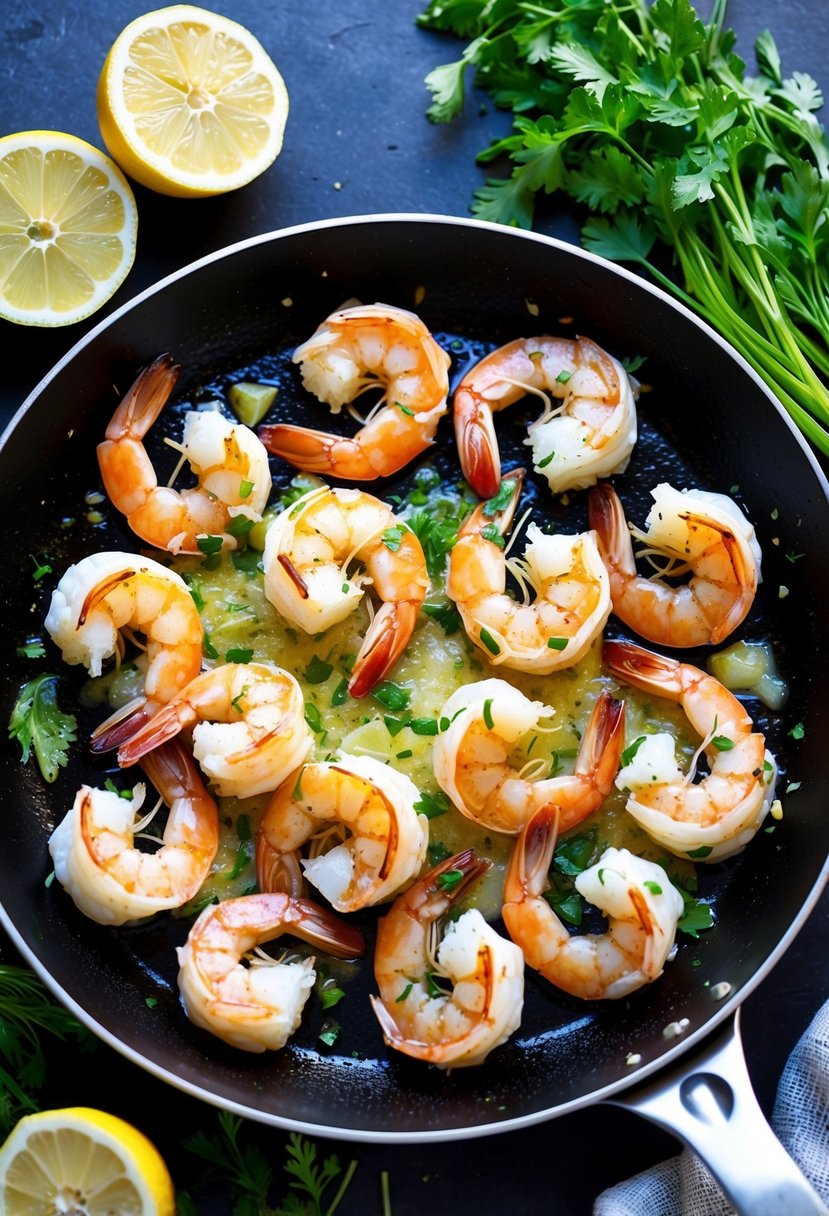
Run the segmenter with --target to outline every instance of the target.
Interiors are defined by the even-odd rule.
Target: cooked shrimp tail
[[[192,730],[194,755],[220,795],[248,797],[273,790],[302,765],[314,740],[304,718],[304,704],[300,687],[290,674],[269,663],[225,664],[200,674],[121,747],[118,753],[119,764],[127,767],[183,730]]]
[[[268,527],[263,558],[266,596],[289,622],[311,634],[321,633],[353,612],[363,596],[363,585],[369,582],[381,603],[363,641],[352,669],[349,687],[350,696],[362,697],[387,675],[405,649],[416,624],[429,582],[423,549],[415,533],[378,498],[353,488],[331,488],[323,486],[304,495],[279,515]],[[347,568],[354,562],[361,562],[361,570],[352,572]]]
[[[337,412],[368,388],[381,387],[382,397],[353,438],[290,425],[279,424],[261,427],[258,435],[269,451],[304,470],[345,480],[365,481],[392,475],[432,444],[439,421],[447,409],[449,358],[419,318],[409,311],[382,304],[344,308],[330,315],[294,353],[293,361],[300,364],[304,387]]]
[[[289,933],[336,957],[351,959],[363,956],[366,944],[360,931],[315,904],[280,893],[261,893],[230,899],[206,908],[193,925],[184,946],[178,950],[179,969],[178,982],[188,1018],[195,1024],[237,1048],[252,1052],[281,1049],[300,1023],[302,1011],[315,981],[314,958],[295,958],[284,961],[259,957],[246,967],[242,961],[250,950]]]
[[[618,774],[615,784],[630,793],[625,809],[653,839],[676,855],[713,863],[740,851],[753,838],[771,807],[777,773],[774,757],[765,749],[765,740],[738,699],[708,672],[626,642],[605,642],[602,659],[614,677],[650,694],[678,703],[701,740],[697,755],[704,751],[710,774],[696,781],[696,755],[687,774],[677,763],[673,737],[664,731],[644,736],[631,759]]]
[[[152,712],[145,697],[135,698],[117,710],[93,730],[90,739],[90,750],[95,754],[101,754],[120,748],[152,718]]]
[[[104,487],[112,504],[125,515],[132,530],[147,543],[174,553],[199,553],[198,538],[207,535],[221,535],[228,549],[237,545],[232,533],[227,530],[236,514],[259,520],[272,486],[266,450],[251,429],[230,421],[215,409],[192,411],[186,414],[181,452],[197,476],[197,486],[180,491],[160,484],[143,442],[168,400],[181,369],[165,354],[142,371],[116,409],[106,431],[106,438],[98,447],[98,461]]]
[[[642,637],[663,646],[686,647],[720,643],[744,620],[753,603],[760,578],[761,553],[751,523],[728,496],[697,490],[678,490],[662,482],[651,492],[654,501],[644,531],[635,533],[646,543],[648,554],[660,558],[665,568],[649,577],[638,575],[630,533],[620,499],[608,483],[600,483],[589,492],[589,523],[596,533],[602,558],[610,578],[610,589],[614,613]],[[664,575],[686,573],[690,568],[691,580],[677,586],[666,582]]]
[[[72,807],[50,838],[49,846],[58,880],[82,912],[98,923],[118,925],[178,907],[194,896],[206,879],[218,847],[219,830],[217,805],[207,790],[191,754],[180,741],[173,741],[146,758],[145,771],[169,809],[160,847],[154,853],[138,850],[133,840],[138,828],[136,817],[145,797],[145,787],[139,784],[126,799],[115,792],[82,786]]]
[[[492,415],[531,393],[544,402],[543,414],[530,426],[527,442],[532,446],[535,469],[546,477],[554,492],[591,485],[598,477],[624,471],[636,440],[637,428],[633,385],[621,365],[588,338],[567,339],[542,335],[535,338],[519,338],[491,352],[466,373],[453,394],[453,411],[458,451],[464,475],[479,496],[490,499],[497,490],[500,477],[500,462]]]
[[[619,999],[659,977],[673,946],[677,924],[685,906],[682,899],[662,868],[623,849],[608,848],[594,865],[578,876],[575,886],[581,895],[609,916],[608,930],[603,934],[572,935],[543,897],[558,835],[558,812],[554,805],[537,810],[516,840],[505,878],[503,917],[510,936],[523,950],[527,964],[561,989],[583,999]]]
[[[286,894],[295,899],[304,898],[307,894],[307,886],[300,864],[299,849],[287,852],[272,847],[266,834],[260,831],[257,835],[255,845],[255,865],[258,885],[261,891]]]
[[[506,502],[500,509],[501,495],[478,506],[464,523],[449,558],[447,592],[456,604],[467,635],[491,665],[544,675],[576,663],[584,655],[603,628],[611,609],[609,581],[592,532],[571,535],[543,533],[533,522],[527,528],[527,544],[522,558],[509,558],[502,537],[509,531],[517,506],[525,472],[519,468],[506,475],[501,484]],[[506,592],[506,577],[509,570],[521,586],[521,599]]]
[[[349,694],[356,699],[367,695],[392,669],[405,650],[416,625],[420,606],[417,602],[409,600],[382,604],[367,631],[353,668],[348,688]]]

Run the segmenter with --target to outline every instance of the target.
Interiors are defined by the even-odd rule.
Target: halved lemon
[[[98,82],[97,107],[99,126],[109,152],[131,178],[153,190],[178,197],[207,196],[229,191],[250,182],[271,164],[281,149],[289,98],[282,77],[257,39],[244,27],[216,13],[188,5],[177,5],[145,14],[126,26],[109,51]]]
[[[127,275],[135,255],[137,211],[132,190],[117,165],[91,145],[71,135],[52,131],[27,131],[0,138],[0,316],[18,323],[46,326],[66,325],[88,316],[109,299]]]
[[[60,1213],[79,1212],[92,1216],[173,1216],[175,1208],[174,1187],[166,1165],[154,1145],[132,1125],[108,1113],[89,1108],[77,1107],[36,1113],[20,1120],[0,1150],[0,1208],[5,1216],[56,1216]]]

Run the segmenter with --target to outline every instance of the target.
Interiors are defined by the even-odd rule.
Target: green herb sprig
[[[206,1180],[227,1184],[233,1205],[233,1216],[333,1216],[352,1180],[357,1164],[353,1159],[343,1171],[338,1156],[331,1154],[319,1162],[315,1143],[293,1132],[288,1136],[282,1169],[289,1177],[289,1191],[278,1207],[269,1206],[268,1198],[273,1184],[273,1170],[269,1160],[255,1145],[244,1142],[242,1119],[222,1111],[218,1116],[220,1132],[216,1136],[200,1131],[185,1141],[185,1148],[207,1164]]]
[[[66,766],[69,747],[77,739],[77,718],[72,714],[61,711],[57,703],[57,676],[45,674],[25,683],[20,692],[9,720],[9,737],[18,739],[21,749],[21,763],[27,763],[33,751],[43,777],[49,784],[56,780],[60,767]]]
[[[776,394],[802,431],[824,454],[829,451],[829,143],[816,115],[823,101],[817,82],[801,71],[786,76],[772,35],[766,31],[755,41],[757,75],[752,77],[734,52],[735,34],[725,26],[727,0],[714,0],[710,21],[704,25],[688,0],[535,0],[432,0],[417,20],[425,26],[454,33],[467,43],[459,59],[436,68],[425,79],[433,99],[427,115],[437,123],[459,115],[469,71],[500,107],[513,111],[513,132],[478,155],[482,164],[506,157],[513,163],[510,177],[490,180],[475,193],[472,210],[479,218],[531,229],[537,197],[562,190],[589,211],[581,236],[585,247],[608,258],[638,266],[721,332],[743,355]]]

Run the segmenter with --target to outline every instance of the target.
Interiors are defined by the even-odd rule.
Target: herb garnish
[[[425,79],[433,99],[427,115],[438,123],[460,114],[468,69],[499,106],[513,110],[513,131],[478,156],[484,164],[504,155],[512,159],[512,176],[489,181],[476,192],[472,210],[481,219],[532,228],[535,197],[563,190],[588,211],[581,242],[594,253],[639,266],[729,339],[774,391],[807,437],[829,454],[829,274],[825,255],[829,212],[829,145],[815,114],[823,102],[817,82],[801,71],[785,77],[778,49],[768,30],[755,41],[758,74],[751,79],[733,49],[736,35],[725,27],[727,0],[715,0],[706,25],[687,0],[629,4],[628,0],[497,0],[431,0],[417,21],[424,26],[454,33],[466,43],[459,60],[436,67]],[[672,258],[675,278],[664,270]]]
[[[57,703],[57,676],[46,674],[29,681],[22,687],[9,720],[9,737],[17,739],[21,747],[21,763],[26,764],[33,750],[42,775],[47,782],[52,783],[57,779],[59,768],[66,765],[69,746],[77,739],[77,719],[73,714],[62,712]]]

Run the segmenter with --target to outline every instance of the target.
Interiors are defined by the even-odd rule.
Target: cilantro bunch
[[[513,132],[478,155],[483,164],[505,156],[513,162],[511,177],[489,181],[475,194],[472,211],[483,219],[530,229],[537,195],[563,191],[588,211],[581,236],[585,248],[612,260],[636,264],[715,327],[743,355],[776,394],[807,438],[829,455],[829,175],[829,142],[815,114],[824,100],[814,79],[799,71],[786,78],[772,34],[762,33],[755,46],[758,74],[752,78],[734,51],[735,35],[725,28],[727,0],[714,0],[711,19],[704,25],[688,0],[433,0],[417,20],[424,26],[453,33],[468,42],[459,60],[435,68],[425,80],[434,98],[427,115],[441,123],[461,113],[468,70],[499,106],[514,111]]]

